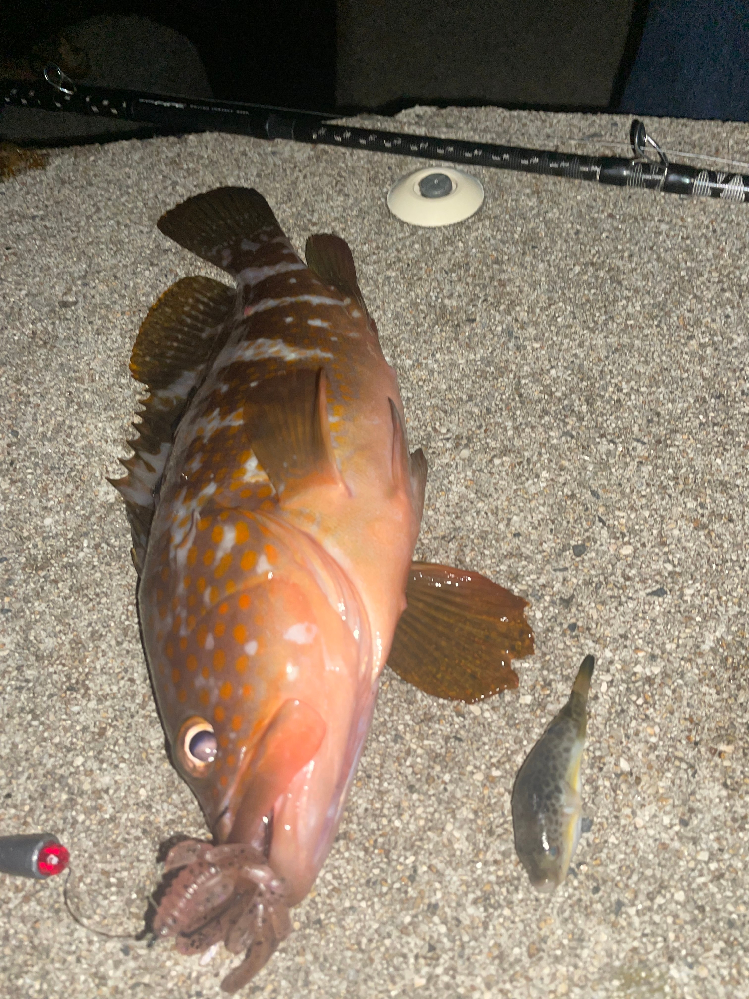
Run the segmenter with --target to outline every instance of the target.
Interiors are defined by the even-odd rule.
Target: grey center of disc
[[[423,178],[419,182],[419,189],[422,196],[426,198],[441,198],[451,193],[452,189],[452,182],[449,176],[443,173],[432,173]]]

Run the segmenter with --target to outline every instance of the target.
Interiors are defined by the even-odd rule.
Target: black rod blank
[[[609,156],[599,157],[455,139],[448,139],[335,124],[327,115],[261,105],[151,94],[73,84],[55,67],[47,67],[47,82],[5,81],[0,84],[0,106],[25,106],[140,122],[173,133],[216,131],[242,134],[264,139],[281,139],[320,144],[581,180],[616,186],[647,189],[686,196],[707,196],[734,202],[749,202],[749,176],[672,163],[659,151],[659,160],[647,158],[643,153],[645,142],[658,149],[636,120],[631,135],[640,137],[639,145],[633,140],[633,150],[639,154],[631,158]]]

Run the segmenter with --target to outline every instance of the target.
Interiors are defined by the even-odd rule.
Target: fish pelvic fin
[[[429,694],[448,699],[472,702],[518,685],[518,676],[510,666],[511,660],[532,654],[534,648],[533,633],[525,618],[526,601],[478,573],[430,563],[412,563],[406,590],[407,606],[396,627],[388,664],[399,676]]]
[[[419,448],[410,454],[410,475],[418,522],[420,523],[422,518],[425,499],[425,493],[428,469],[427,460],[421,448]]]
[[[376,332],[377,328],[369,313],[359,286],[352,252],[346,241],[334,234],[317,234],[309,237],[305,247],[305,255],[308,267],[325,283],[334,287],[345,296],[353,298]]]
[[[159,230],[184,248],[236,276],[247,264],[263,243],[280,236],[285,238],[272,210],[263,196],[257,190],[238,187],[223,187],[196,195],[179,204],[164,214],[157,223]]]
[[[202,379],[210,357],[221,344],[222,334],[221,325],[232,308],[236,291],[208,277],[187,277],[175,283],[152,306],[142,324],[131,355],[130,370],[136,380],[147,385],[150,391],[143,403],[140,423],[133,425],[139,435],[128,443],[135,454],[122,462],[128,472],[123,478],[108,480],[124,497],[133,539],[133,561],[140,574],[156,502],[155,498],[171,449],[175,429],[195,388]]]
[[[291,368],[285,373],[264,379],[253,391],[244,409],[244,428],[258,461],[265,471],[278,495],[282,506],[297,494],[311,487],[324,485],[346,488],[337,465],[331,440],[327,408],[327,379],[324,369]]]

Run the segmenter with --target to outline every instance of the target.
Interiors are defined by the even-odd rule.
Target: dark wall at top
[[[255,2],[248,0],[211,3],[207,0],[178,0],[169,3],[164,0],[124,0],[120,3],[85,0],[8,0],[0,4],[0,56],[21,57],[46,36],[89,17],[104,14],[143,14],[184,34],[197,48],[216,97],[329,111],[335,106],[335,63],[336,57],[335,0],[314,0],[310,2]]]

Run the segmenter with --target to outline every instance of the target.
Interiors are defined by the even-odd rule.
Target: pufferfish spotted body
[[[223,188],[190,198],[160,218],[160,231],[236,278],[236,288],[205,277],[185,277],[167,290],[149,311],[133,349],[130,371],[149,388],[126,476],[114,483],[126,501],[139,581],[138,604],[145,652],[173,763],[201,803],[213,840],[184,840],[171,850],[152,928],[158,936],[173,936],[182,954],[202,953],[222,941],[230,952],[246,956],[221,984],[226,991],[237,990],[259,970],[290,929],[288,910],[307,895],[330,849],[371,721],[380,674],[387,660],[402,677],[439,696],[474,700],[518,683],[509,661],[533,650],[522,599],[474,572],[411,562],[423,510],[427,463],[420,449],[410,454],[396,375],[383,356],[376,327],[359,288],[348,244],[334,235],[310,236],[302,262],[261,194],[242,188]]]
[[[581,664],[567,702],[549,724],[520,767],[512,790],[511,803],[516,851],[534,887],[541,892],[552,892],[560,885],[566,876],[581,835],[582,809],[580,770],[587,727],[587,702],[595,659],[589,654]]]

